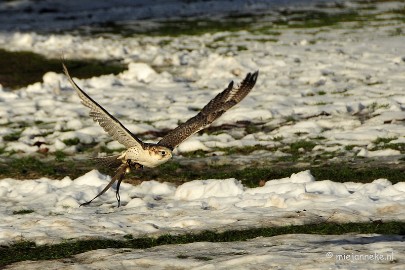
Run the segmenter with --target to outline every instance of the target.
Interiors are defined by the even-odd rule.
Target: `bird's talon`
[[[127,163],[129,167],[127,168],[126,173],[129,173],[130,171],[130,169],[138,170],[139,169],[143,169],[143,165],[140,164],[136,162],[132,162],[129,158],[126,163]]]
[[[135,165],[135,169],[143,169],[143,165],[139,164],[140,163],[135,163],[134,167]]]

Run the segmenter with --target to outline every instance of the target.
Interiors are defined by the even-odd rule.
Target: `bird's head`
[[[172,156],[172,151],[168,148],[164,146],[156,145],[154,145],[149,147],[149,153],[155,160],[160,161],[157,163],[161,164],[169,160]]]

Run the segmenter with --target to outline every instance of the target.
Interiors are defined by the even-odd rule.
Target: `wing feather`
[[[71,77],[65,65],[62,63],[64,72],[68,78],[69,81],[78,94],[82,101],[82,104],[91,109],[89,114],[93,119],[94,121],[98,122],[101,127],[115,140],[122,144],[127,148],[134,147],[143,147],[143,142],[137,138],[127,129],[114,117],[109,113],[100,105],[96,102],[75,83]]]
[[[257,70],[254,74],[248,73],[245,78],[239,86],[235,88],[233,82],[230,83],[227,88],[220,93],[213,99],[195,116],[191,118],[171,131],[158,142],[158,145],[165,146],[173,150],[174,148],[193,134],[205,128],[229,109],[241,101],[249,93],[256,83],[259,72]]]

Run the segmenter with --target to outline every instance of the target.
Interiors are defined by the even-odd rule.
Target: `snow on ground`
[[[130,234],[136,237],[158,235],[166,233],[196,232],[206,230],[222,230],[252,227],[262,227],[306,224],[310,222],[367,222],[375,220],[394,220],[405,221],[405,181],[392,185],[387,179],[377,179],[371,183],[365,184],[350,182],[338,183],[327,180],[316,181],[309,171],[303,171],[286,178],[268,181],[264,186],[255,188],[245,188],[235,179],[222,179],[196,180],[182,184],[176,188],[172,184],[153,181],[146,181],[137,186],[123,183],[121,190],[122,207],[117,208],[115,193],[112,189],[88,207],[79,207],[80,203],[90,200],[108,183],[110,178],[94,170],[76,179],[72,180],[67,177],[61,181],[44,178],[32,180],[4,179],[0,181],[0,218],[1,222],[0,244],[6,244],[23,239],[34,241],[39,244],[56,243],[69,239],[106,237],[122,239],[124,235]],[[33,210],[31,214],[19,215],[21,210]]]
[[[141,35],[124,37],[113,35],[88,36],[26,32],[0,32],[0,47],[15,50],[28,50],[54,57],[87,58],[123,61],[129,68],[120,74],[76,80],[91,96],[125,124],[133,133],[142,134],[173,128],[193,115],[232,80],[239,81],[248,72],[260,69],[260,76],[254,89],[243,102],[222,116],[214,125],[233,124],[237,121],[251,122],[263,128],[249,131],[239,128],[208,134],[199,134],[179,147],[179,153],[200,150],[219,152],[221,148],[260,145],[278,149],[274,151],[261,150],[230,162],[234,163],[270,160],[288,155],[285,147],[298,140],[312,140],[317,142],[312,155],[327,152],[346,155],[352,158],[393,158],[398,163],[404,156],[404,148],[386,149],[378,138],[392,139],[390,143],[400,145],[405,143],[404,109],[405,36],[399,33],[405,24],[393,15],[385,14],[382,20],[363,23],[347,22],[330,27],[300,28],[280,28],[277,35],[256,31],[219,32],[193,36],[170,37]],[[237,179],[200,179],[176,187],[169,183],[143,182],[139,187],[123,183],[121,189],[122,207],[116,208],[115,194],[112,189],[88,207],[77,206],[94,197],[111,178],[94,170],[78,178],[17,180],[8,178],[0,180],[0,245],[23,239],[34,241],[39,244],[60,242],[69,239],[108,237],[122,239],[123,235],[143,236],[201,231],[305,224],[309,222],[349,222],[383,220],[405,220],[405,182],[392,185],[387,179],[376,179],[370,184],[354,183],[344,178],[345,183],[337,183],[324,179],[314,179],[308,170],[284,179],[275,179],[258,188],[244,188]],[[157,247],[140,251],[111,249],[88,252],[63,261],[18,263],[13,268],[43,268],[53,264],[58,269],[80,263],[92,269],[119,265],[129,268],[193,267],[202,269],[223,268],[266,268],[270,266],[297,269],[323,267],[332,264],[362,269],[380,268],[382,264],[366,261],[351,263],[325,258],[327,250],[337,254],[393,252],[398,264],[387,265],[394,267],[404,263],[402,238],[380,236],[344,236],[288,235],[231,243],[193,243],[185,245]],[[77,155],[79,148],[67,142],[76,138],[83,144],[93,144],[116,150],[120,148],[88,116],[88,112],[61,73],[44,74],[43,81],[12,91],[0,87],[0,148],[5,155],[33,155],[40,148]],[[13,5],[23,5],[26,1],[13,1],[0,5],[0,13],[9,12]],[[55,27],[71,29],[78,23],[89,23],[78,19],[70,26],[68,20],[58,22]],[[376,12],[397,7],[399,2],[378,4]],[[51,11],[27,25],[39,25],[53,16]],[[119,16],[126,12],[117,9],[110,16]],[[51,1],[40,1],[37,8],[49,5]],[[12,134],[20,136],[17,140],[3,139]],[[15,29],[14,24],[0,24],[7,29]],[[27,15],[17,10],[16,19]],[[22,210],[32,210],[29,214],[18,214]],[[266,16],[258,24],[266,26]],[[99,12],[106,2],[100,2]],[[87,14],[84,7],[79,15]],[[208,256],[213,260],[197,259]],[[94,21],[104,16],[96,15]]]
[[[120,23],[129,21],[159,19],[215,16],[227,14],[237,14],[245,12],[256,12],[281,7],[287,7],[293,4],[296,6],[308,6],[316,3],[327,2],[330,0],[302,0],[298,1],[292,0],[252,0],[247,2],[243,0],[215,0],[195,1],[163,0],[148,1],[140,0],[117,0],[113,2],[106,0],[100,0],[96,2],[89,0],[74,1],[52,0],[33,1],[25,0],[16,0],[14,1],[2,1],[0,4],[0,29],[3,31],[40,31],[44,32],[83,27],[96,24]]]
[[[6,269],[62,269],[66,270],[75,269],[110,269],[119,267],[123,269],[196,269],[203,270],[220,269],[331,269],[331,265],[339,269],[402,269],[405,262],[404,236],[358,235],[326,236],[316,235],[295,235],[283,235],[267,238],[263,237],[241,242],[216,243],[202,242],[187,244],[162,246],[141,250],[115,249],[106,249],[86,252],[66,259],[36,262],[32,261],[17,263]]]
[[[405,101],[403,97],[405,64],[404,35],[394,33],[403,23],[394,18],[385,20],[357,26],[352,22],[342,23],[337,27],[278,29],[280,35],[273,36],[277,41],[266,41],[269,35],[253,33],[247,31],[208,33],[202,35],[173,37],[150,37],[142,35],[133,37],[93,36],[7,32],[0,32],[0,47],[16,50],[28,50],[59,58],[62,52],[66,58],[119,59],[128,64],[128,70],[116,75],[107,75],[77,81],[93,98],[121,120],[132,131],[139,134],[173,128],[191,117],[232,80],[239,82],[247,72],[260,70],[260,75],[254,90],[237,106],[222,116],[214,125],[234,124],[238,121],[248,121],[260,126],[259,130],[251,131],[236,129],[226,134],[199,134],[193,144],[178,148],[183,152],[228,147],[260,145],[270,147],[286,146],[298,140],[310,140],[319,145],[313,155],[323,152],[333,152],[353,157],[392,157],[397,160],[405,156],[404,150],[373,152],[385,147],[373,143],[379,138],[389,138],[403,141],[405,137]],[[88,112],[68,83],[64,75],[51,72],[44,75],[43,81],[12,92],[0,88],[0,137],[22,132],[18,141],[2,141],[6,152],[30,154],[39,150],[36,142],[46,143],[39,146],[52,152],[59,150],[69,153],[77,152],[76,147],[63,144],[63,140],[77,138],[83,143],[108,143],[111,139],[87,116]],[[160,138],[150,138],[154,141]]]

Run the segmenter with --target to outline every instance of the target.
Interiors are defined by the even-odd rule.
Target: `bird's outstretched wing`
[[[101,106],[96,102],[77,85],[70,76],[66,66],[62,63],[64,72],[68,78],[73,88],[75,89],[82,101],[82,104],[91,109],[89,114],[93,119],[93,120],[98,122],[103,129],[114,139],[116,140],[127,148],[134,147],[143,147],[143,142],[137,138],[128,130],[114,117],[109,113]]]
[[[235,89],[233,86],[233,81],[229,84],[227,88],[220,93],[205,106],[198,114],[165,135],[158,143],[159,145],[165,146],[173,150],[174,148],[193,134],[205,128],[229,109],[241,101],[251,90],[255,85],[258,75],[258,70],[254,74],[248,73],[243,81]]]

